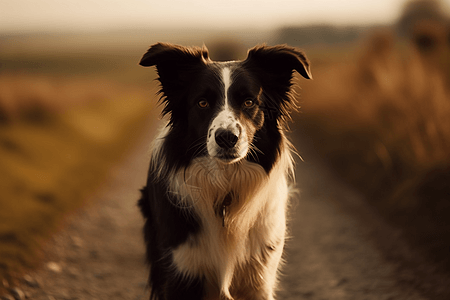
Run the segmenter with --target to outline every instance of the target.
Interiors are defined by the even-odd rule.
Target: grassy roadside
[[[1,79],[0,102],[0,284],[3,278],[12,284],[22,272],[39,264],[42,244],[62,225],[66,216],[83,205],[87,194],[100,184],[110,168],[137,140],[142,133],[143,124],[154,118],[152,108],[148,98],[149,93],[136,87],[129,87],[109,82],[98,82],[73,78],[63,79],[45,76],[20,76],[3,74]]]
[[[315,80],[304,84],[300,93],[305,101],[295,129],[309,141],[317,154],[330,164],[339,176],[364,193],[375,207],[392,223],[402,229],[404,237],[438,263],[443,269],[450,270],[449,250],[450,242],[450,100],[448,59],[450,55],[448,45],[444,44],[432,53],[421,53],[411,45],[399,42],[388,32],[378,32],[357,47],[349,49],[353,60],[321,61],[313,70]]]

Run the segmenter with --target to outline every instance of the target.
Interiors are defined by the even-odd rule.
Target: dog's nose
[[[238,140],[238,136],[235,135],[232,131],[220,128],[216,130],[215,137],[216,142],[218,146],[222,148],[227,150],[233,148],[236,144]]]

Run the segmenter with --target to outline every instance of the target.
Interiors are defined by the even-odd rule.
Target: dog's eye
[[[198,106],[201,108],[207,108],[209,105],[208,101],[205,99],[201,99],[200,101],[199,99]]]
[[[253,106],[254,106],[254,102],[253,99],[248,98],[248,100],[247,98],[244,102],[244,107],[249,108]]]

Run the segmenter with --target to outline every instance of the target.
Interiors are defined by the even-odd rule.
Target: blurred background
[[[154,70],[138,67],[138,62],[149,46],[159,41],[208,47],[214,60],[244,59],[248,48],[261,43],[272,45],[285,43],[304,49],[312,63],[313,81],[300,81],[300,114],[295,116],[291,132],[303,142],[298,151],[307,160],[311,152],[325,162],[344,180],[367,196],[368,201],[391,223],[401,227],[412,244],[422,249],[444,268],[450,270],[450,35],[449,2],[442,0],[354,0],[278,1],[132,0],[128,1],[106,0],[1,0],[0,5],[0,277],[8,278],[36,264],[42,242],[58,230],[63,218],[83,205],[87,195],[99,185],[110,169],[139,138],[143,131],[159,114],[154,94],[157,89]]]

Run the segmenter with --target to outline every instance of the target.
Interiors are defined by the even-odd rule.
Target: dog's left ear
[[[274,46],[262,46],[257,46],[249,50],[247,59],[243,61],[243,67],[255,76],[259,81],[266,96],[266,102],[264,106],[273,108],[278,112],[277,119],[286,120],[290,119],[289,115],[291,111],[296,109],[296,101],[291,92],[293,72],[296,71],[305,78],[312,79],[310,68],[310,64],[304,53],[295,48],[284,45]],[[273,116],[270,113],[269,117]]]
[[[270,72],[274,76],[291,77],[294,70],[307,79],[313,79],[310,70],[310,64],[305,54],[297,49],[286,45],[279,45],[277,46],[257,46],[249,50],[247,59],[243,62],[245,66],[254,69],[259,69],[262,71]]]

